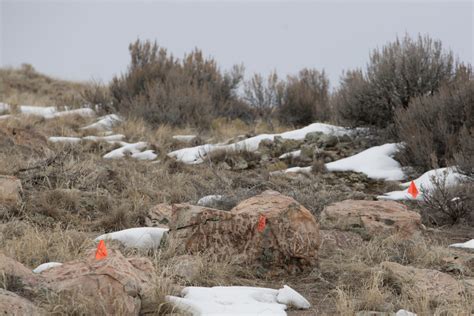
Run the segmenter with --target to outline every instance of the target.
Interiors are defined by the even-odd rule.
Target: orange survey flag
[[[108,254],[107,253],[107,249],[103,240],[100,240],[100,241],[97,248],[95,256],[96,259],[99,260],[106,258]]]
[[[408,189],[408,193],[412,195],[413,198],[416,198],[419,193],[419,192],[414,182],[415,181],[411,181],[410,185]]]
[[[261,232],[265,229],[266,223],[266,217],[264,215],[260,215],[257,228],[258,231]]]

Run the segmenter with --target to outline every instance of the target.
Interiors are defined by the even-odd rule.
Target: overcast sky
[[[425,33],[442,40],[445,46],[452,49],[461,60],[473,63],[473,22],[474,10],[473,1],[447,1],[443,2],[413,1],[379,1],[375,2],[349,1],[192,1],[44,1],[0,0],[1,33],[0,65],[16,66],[22,63],[30,63],[39,71],[58,77],[79,80],[97,79],[107,82],[115,75],[125,71],[129,61],[128,44],[138,38],[155,40],[177,57],[181,57],[195,47],[201,48],[205,54],[215,57],[223,69],[228,69],[234,64],[244,63],[247,75],[255,72],[268,73],[275,68],[280,75],[295,73],[303,67],[312,67],[326,70],[333,85],[337,82],[343,70],[365,66],[370,50],[395,39],[397,35]]]

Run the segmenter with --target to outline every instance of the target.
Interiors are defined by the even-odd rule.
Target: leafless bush
[[[473,163],[472,162],[474,118],[474,83],[471,70],[467,69],[466,77],[458,79],[456,83],[442,88],[439,94],[420,97],[412,100],[409,107],[405,109],[401,108],[396,111],[395,119],[399,137],[405,144],[398,158],[405,164],[417,167],[421,170],[425,170],[442,166],[450,165],[455,159],[462,164],[462,170],[472,174]]]
[[[190,125],[202,128],[208,128],[212,118],[220,116],[235,118],[241,116],[248,119],[245,106],[236,99],[235,91],[242,78],[243,68],[236,66],[229,73],[222,73],[214,59],[204,57],[202,52],[196,49],[181,60],[176,59],[163,48],[159,48],[157,44],[148,41],[144,42],[138,40],[129,46],[131,57],[131,63],[126,74],[114,78],[111,84],[110,89],[115,105],[120,112],[142,118],[152,124],[159,124],[166,123],[177,126]]]
[[[272,125],[272,111],[281,105],[284,87],[284,84],[279,79],[275,71],[268,76],[266,82],[261,74],[255,74],[249,81],[245,82],[244,94],[244,98],[256,111],[259,118]]]
[[[468,220],[474,209],[474,183],[471,181],[467,181],[455,186],[448,185],[445,177],[432,177],[433,189],[424,191],[423,197],[425,216],[439,224],[443,220],[447,219],[453,224],[460,222],[462,220]]]
[[[81,96],[88,106],[98,111],[105,113],[109,113],[113,112],[113,104],[111,96],[108,88],[99,82],[94,82],[80,94]]]
[[[384,127],[393,122],[394,111],[399,108],[407,108],[413,98],[429,95],[434,95],[444,83],[449,82],[455,77],[455,68],[452,52],[443,50],[441,42],[421,35],[415,40],[406,35],[402,40],[398,39],[394,42],[388,44],[381,49],[377,49],[372,52],[366,71],[357,70],[348,72],[342,77],[341,84],[332,101],[335,112],[339,119],[353,125],[361,124]]]
[[[283,93],[278,110],[278,119],[282,122],[291,125],[308,125],[316,120],[323,121],[329,119],[329,106],[328,102],[329,94],[329,81],[324,71],[320,72],[313,69],[304,69],[296,76],[289,76],[284,86]]]

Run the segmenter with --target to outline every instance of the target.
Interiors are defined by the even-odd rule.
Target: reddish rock
[[[398,234],[403,237],[410,237],[422,229],[421,217],[418,213],[411,211],[404,205],[399,202],[390,201],[344,200],[344,201],[335,203],[326,207],[321,214],[321,224],[325,227],[329,227],[344,230],[360,231],[371,236],[383,234]]]
[[[406,295],[413,299],[428,299],[435,304],[442,304],[447,302],[451,303],[461,301],[465,291],[463,284],[451,276],[436,270],[415,268],[410,266],[405,266],[392,262],[383,262],[381,265],[386,278],[393,284],[401,290],[402,295]]]
[[[0,289],[0,315],[22,315],[35,316],[44,315],[44,311],[43,311],[36,306],[30,301],[16,294],[1,288]]]
[[[153,265],[147,258],[126,258],[117,250],[109,249],[107,258],[100,260],[95,260],[94,251],[87,258],[65,263],[61,266],[45,271],[41,274],[42,279],[41,285],[52,291],[86,304],[93,304],[98,313],[110,315],[138,315],[141,308],[141,298],[153,276]]]
[[[220,258],[225,258],[244,263],[256,265],[265,268],[284,268],[290,270],[297,270],[312,266],[316,263],[320,243],[319,226],[313,215],[305,208],[293,199],[274,191],[267,191],[261,194],[241,202],[229,212],[184,204],[173,206],[170,235],[170,239],[174,241],[180,251],[192,253],[206,251]]]
[[[171,215],[172,211],[172,207],[170,204],[162,203],[161,203],[150,209],[146,218],[145,219],[145,224],[150,227],[157,227],[168,228],[170,224]]]

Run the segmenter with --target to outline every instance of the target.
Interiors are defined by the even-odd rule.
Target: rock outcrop
[[[153,275],[153,267],[151,261],[145,258],[126,258],[117,250],[109,249],[107,258],[100,260],[96,260],[92,252],[87,258],[64,263],[63,265],[41,273],[41,286],[59,294],[63,294],[65,298],[72,298],[77,301],[87,304],[96,304],[97,312],[109,315],[123,314],[128,315],[138,315],[141,308],[141,296],[145,293],[146,287]]]
[[[172,217],[169,236],[177,246],[179,252],[188,253],[194,253],[206,251],[220,258],[224,258],[261,267],[265,269],[274,268],[284,268],[288,270],[299,270],[316,264],[320,242],[319,226],[313,215],[305,208],[293,199],[274,191],[267,191],[263,193],[243,201],[229,212],[186,204],[173,205]]]
[[[399,202],[390,201],[344,200],[345,201],[334,203],[326,207],[321,214],[321,224],[325,227],[333,228],[343,230],[357,231],[369,236],[398,234],[403,237],[410,237],[422,229],[421,217],[418,213],[411,211],[404,205]]]
[[[435,304],[451,303],[460,301],[466,290],[462,283],[449,275],[436,270],[426,269],[421,269],[409,266],[405,266],[392,262],[383,262],[381,266],[385,274],[385,278],[399,290],[403,294],[414,299],[428,299]]]
[[[107,258],[100,260],[95,259],[95,250],[91,250],[90,254],[83,259],[67,262],[52,269],[46,270],[38,274],[34,274],[20,263],[0,253],[0,270],[4,279],[8,283],[8,287],[17,289],[16,294],[4,290],[0,292],[0,311],[12,311],[12,315],[38,315],[40,310],[36,308],[34,304],[21,296],[23,292],[28,293],[28,298],[35,298],[38,293],[51,292],[60,297],[67,304],[88,305],[87,310],[98,315],[139,315],[142,308],[142,301],[152,299],[152,281],[154,273],[151,261],[146,258],[126,258],[117,250],[109,248]]]
[[[44,311],[42,311],[35,305],[30,301],[14,293],[1,288],[0,289],[0,314],[5,315],[22,315],[35,316],[44,315]]]

